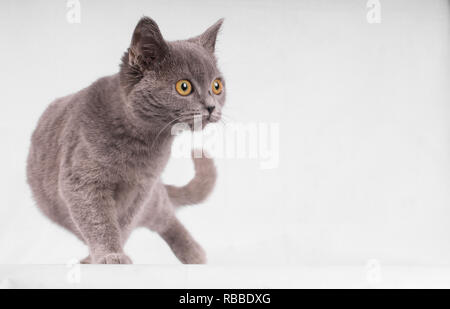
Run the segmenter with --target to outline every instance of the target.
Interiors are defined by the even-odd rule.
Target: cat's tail
[[[192,157],[195,169],[195,176],[187,185],[180,187],[169,185],[165,185],[169,198],[174,206],[179,206],[197,204],[205,201],[212,191],[216,182],[217,174],[216,168],[213,161],[204,150],[192,150]]]

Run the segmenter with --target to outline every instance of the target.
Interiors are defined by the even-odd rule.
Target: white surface
[[[434,267],[410,267],[386,266],[375,272],[368,267],[263,267],[251,267],[165,266],[136,265],[130,266],[105,266],[83,265],[78,269],[60,265],[2,265],[0,269],[0,288],[156,288],[178,289],[217,288],[323,288],[426,288],[450,288],[450,269]]]
[[[220,265],[241,265],[243,271],[249,267],[286,265],[285,273],[302,265],[299,276],[315,265],[365,265],[367,260],[375,259],[384,264],[407,265],[448,265],[450,260],[450,180],[449,1],[382,1],[382,24],[367,24],[366,1],[169,1],[82,1],[81,24],[67,24],[65,1],[9,1],[0,2],[0,99],[2,111],[0,115],[0,263],[19,263],[64,264],[72,258],[83,258],[88,251],[74,237],[50,223],[35,209],[25,179],[25,162],[30,136],[39,116],[52,99],[86,87],[97,78],[117,71],[120,57],[129,44],[131,33],[139,17],[145,14],[155,18],[167,39],[181,39],[198,34],[220,17],[226,18],[218,45],[219,62],[227,79],[228,97],[226,112],[232,120],[240,122],[275,122],[280,124],[279,167],[269,170],[261,170],[258,160],[218,159],[219,178],[215,192],[208,203],[181,211],[180,218],[208,252],[210,263],[220,270]],[[141,229],[132,235],[126,249],[135,263],[179,264],[172,253],[156,235]],[[172,159],[164,176],[167,182],[183,184],[192,176],[192,166],[188,159]],[[400,277],[402,284],[422,284],[405,270]],[[446,271],[435,280],[426,272],[427,284],[441,284]],[[335,283],[345,274],[337,271]],[[155,267],[148,272],[169,269]],[[21,274],[24,268],[11,268]]]

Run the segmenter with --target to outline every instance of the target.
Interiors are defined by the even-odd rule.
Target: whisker
[[[225,118],[228,120],[235,121],[234,117],[231,116],[227,114],[224,114],[223,111],[221,115],[224,119]]]
[[[154,149],[153,148],[156,142],[161,134],[169,125],[178,120],[188,120],[183,118],[185,118],[185,116],[183,115],[181,116],[176,118],[167,123],[158,133],[153,141],[150,149]]]
[[[192,117],[198,116],[202,117],[200,111],[189,111],[181,114],[181,115],[170,121],[159,131],[152,143],[151,148],[152,150],[155,145],[155,144],[162,133],[166,128],[176,121],[180,120],[183,121],[189,120]]]

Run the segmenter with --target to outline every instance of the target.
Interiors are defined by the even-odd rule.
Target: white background
[[[157,21],[167,40],[183,39],[199,34],[218,19],[226,17],[217,47],[220,66],[227,80],[228,96],[225,112],[230,120],[243,123],[274,122],[280,125],[278,168],[262,170],[258,160],[221,159],[217,161],[220,176],[214,193],[207,202],[180,212],[180,218],[205,249],[211,265],[364,265],[373,258],[383,265],[448,265],[450,260],[450,134],[448,121],[450,116],[449,1],[381,1],[381,24],[368,24],[366,0],[331,1],[81,1],[81,24],[71,24],[66,21],[66,1],[4,1],[0,3],[0,141],[0,263],[25,263],[64,264],[72,258],[83,258],[88,250],[75,237],[50,222],[36,208],[25,180],[25,163],[30,137],[39,116],[53,99],[81,89],[100,77],[117,72],[120,57],[128,46],[135,25],[141,16],[148,15]],[[136,264],[179,264],[160,237],[145,230],[136,230],[125,248]],[[193,174],[191,160],[178,158],[170,161],[164,176],[166,183],[185,184]]]

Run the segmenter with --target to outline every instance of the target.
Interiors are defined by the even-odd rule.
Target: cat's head
[[[155,21],[147,17],[143,17],[138,23],[134,31],[129,49],[123,56],[120,73],[121,86],[125,95],[127,112],[138,122],[144,125],[168,126],[183,122],[187,123],[192,127],[194,117],[202,119],[203,126],[210,122],[217,122],[221,117],[221,111],[225,101],[226,88],[224,79],[218,68],[214,53],[217,35],[223,20],[217,22],[200,35],[186,40],[169,42],[164,39]]]

